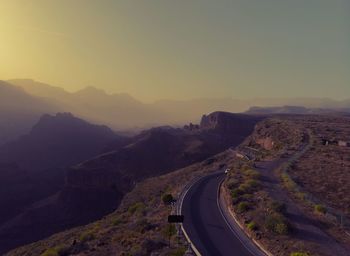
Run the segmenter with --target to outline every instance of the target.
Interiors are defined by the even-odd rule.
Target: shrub
[[[244,183],[245,184],[241,184],[238,189],[242,191],[242,194],[247,193],[245,192],[250,192],[250,186]]]
[[[289,255],[291,256],[310,256],[310,254],[309,253],[301,252],[294,252]]]
[[[314,206],[314,210],[318,213],[326,214],[325,213],[327,212],[327,208],[324,206],[319,204]]]
[[[246,212],[249,208],[249,203],[247,202],[240,202],[237,207],[237,211],[240,213]]]
[[[257,229],[257,226],[255,222],[253,221],[251,221],[251,222],[247,224],[247,228],[252,231]]]
[[[117,226],[123,223],[124,222],[121,216],[119,216],[115,218],[112,223],[114,226]]]
[[[145,209],[145,204],[141,202],[138,202],[132,205],[128,208],[128,212],[133,215],[136,212],[140,213],[141,212]]]
[[[283,203],[277,201],[273,201],[271,204],[271,207],[273,211],[280,213],[285,213],[286,209],[286,205]]]
[[[58,252],[56,248],[51,248],[47,249],[43,254],[42,252],[41,256],[59,256]]]
[[[142,253],[142,249],[140,245],[135,245],[131,247],[130,250],[130,254],[133,255],[140,255]]]
[[[248,177],[255,179],[259,179],[260,177],[260,173],[258,171],[251,169],[247,169],[249,170],[244,171],[244,174]]]
[[[162,200],[165,205],[170,205],[174,200],[173,196],[171,195],[173,194],[165,194],[162,196]]]
[[[287,173],[283,172],[281,175],[282,180],[286,188],[290,190],[294,190],[293,191],[297,189],[297,186],[295,182],[291,179]]]
[[[252,188],[257,188],[259,186],[259,182],[257,180],[253,179],[250,179],[246,181],[246,184]]]
[[[88,230],[90,231],[87,231],[81,234],[79,238],[80,241],[84,243],[85,242],[87,242],[95,239],[95,235],[93,230]]]
[[[174,236],[176,233],[176,228],[175,224],[170,224],[166,225],[163,231],[163,233],[167,238],[170,237]]]
[[[69,255],[69,252],[70,248],[65,246],[60,246],[56,247],[47,249],[44,253],[41,254],[41,256],[65,256]]]
[[[268,215],[265,220],[265,227],[270,231],[281,235],[285,235],[289,233],[290,232],[290,228],[289,225],[282,215],[278,214],[274,214],[272,215]]]
[[[289,227],[287,223],[285,222],[279,222],[281,223],[277,223],[275,227],[275,230],[274,231],[278,234],[283,235],[287,235],[289,232]]]
[[[186,248],[184,247],[181,247],[177,248],[171,251],[171,253],[170,251],[168,255],[171,256],[181,256],[185,255],[186,251]]]
[[[297,198],[298,198],[303,201],[307,200],[307,196],[306,193],[300,192],[296,192],[296,194]]]
[[[230,190],[237,186],[239,182],[238,180],[234,178],[230,178],[227,182],[227,186]]]
[[[231,192],[231,195],[233,199],[235,199],[239,197],[241,195],[245,193],[241,190],[242,189],[237,188],[235,190],[234,188]]]

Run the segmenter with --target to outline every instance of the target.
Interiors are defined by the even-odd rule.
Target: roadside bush
[[[173,203],[174,199],[172,195],[173,194],[165,194],[162,196],[162,200],[165,205],[170,205],[171,203],[172,201]]]
[[[326,214],[327,210],[328,209],[324,206],[319,204],[314,206],[314,210],[318,213]]]
[[[272,215],[268,215],[265,220],[265,225],[266,229],[277,234],[283,235],[287,235],[290,231],[290,229],[289,225],[282,215],[278,214],[274,214]]]
[[[163,233],[166,238],[174,236],[176,233],[176,228],[175,224],[169,224],[167,225],[166,225],[163,231]]]
[[[257,228],[257,226],[255,222],[253,221],[251,221],[251,222],[247,224],[247,228],[252,231],[256,230]]]
[[[249,169],[245,171],[244,174],[248,177],[255,179],[259,179],[260,177],[260,173],[258,171],[251,169]]]
[[[242,191],[242,194],[249,192],[250,192],[250,188],[249,185],[248,185],[244,183],[240,185],[238,189]]]
[[[240,202],[237,207],[237,211],[240,213],[246,212],[249,208],[249,203],[244,201],[245,202]]]
[[[256,191],[259,185],[259,182],[257,180],[253,179],[248,179],[248,180],[244,182],[244,183],[239,186],[239,190],[240,189],[245,193],[250,193]]]
[[[231,196],[233,199],[237,199],[240,195],[244,194],[244,190],[243,192],[241,189],[237,188],[232,190],[231,191]]]
[[[230,190],[233,189],[237,186],[239,182],[238,180],[234,178],[230,178],[227,182],[227,186]]]

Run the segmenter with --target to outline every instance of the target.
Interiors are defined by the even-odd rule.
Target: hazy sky
[[[21,78],[31,78],[64,87],[71,91],[90,85],[102,88],[109,92],[126,92],[142,100],[148,101],[161,98],[180,99],[203,97],[232,97],[237,98],[306,96],[344,98],[350,98],[350,0],[344,0],[186,0],[127,0],[123,1],[111,0],[0,0],[0,79]]]

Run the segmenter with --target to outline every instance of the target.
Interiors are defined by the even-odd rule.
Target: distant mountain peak
[[[107,93],[102,89],[97,88],[92,86],[86,86],[86,87],[76,92],[75,93],[75,94],[88,95],[107,95]]]

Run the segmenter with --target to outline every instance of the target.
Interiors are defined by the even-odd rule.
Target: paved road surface
[[[222,255],[237,256],[250,256],[258,254],[249,252],[254,250],[247,249],[227,223],[219,208],[217,197],[219,184],[220,184],[224,177],[223,173],[217,173],[203,178],[192,186],[184,197],[182,207],[182,214],[185,216],[184,227],[188,235],[196,247],[202,255],[218,256]]]

